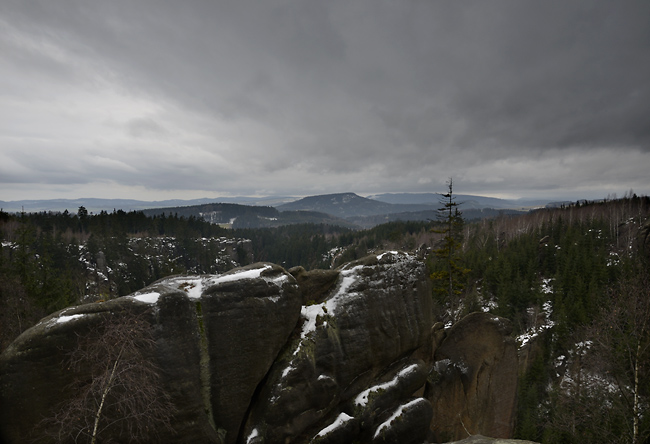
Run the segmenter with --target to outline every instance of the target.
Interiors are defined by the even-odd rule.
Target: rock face
[[[168,442],[188,443],[203,442],[234,443],[254,393],[297,323],[301,307],[301,297],[294,279],[280,267],[269,264],[258,264],[219,276],[182,276],[162,280],[132,295],[103,303],[82,305],[53,314],[19,337],[0,357],[0,427],[7,442],[29,442],[26,438],[43,417],[49,417],[69,393],[60,391],[74,380],[64,364],[78,333],[96,328],[109,316],[148,312],[156,340],[155,360],[161,369],[164,388],[179,411],[171,423],[177,432]]]
[[[78,335],[94,330],[110,319],[131,313],[146,316],[156,339],[152,359],[161,370],[161,386],[177,409],[171,424],[176,433],[157,436],[155,442],[184,443],[421,443],[448,424],[445,408],[462,410],[463,421],[470,431],[509,437],[514,396],[508,401],[507,379],[516,390],[516,354],[513,384],[506,368],[510,358],[509,342],[502,337],[506,327],[492,316],[470,316],[446,333],[433,323],[430,291],[425,265],[413,256],[393,251],[351,263],[339,269],[307,271],[298,267],[287,272],[277,265],[260,263],[217,276],[178,276],[164,279],[134,294],[110,301],[68,308],[46,318],[25,333],[0,355],[0,438],[9,443],[31,442],[41,418],[50,417],[75,391],[61,389],[80,376],[64,365]],[[490,410],[506,409],[505,417]],[[435,357],[432,351],[444,336]],[[431,386],[432,374],[441,382]],[[464,399],[468,405],[453,404]]]
[[[511,322],[487,313],[472,313],[454,325],[447,333],[440,346],[435,353],[435,363],[425,397],[432,402],[434,419],[431,425],[432,436],[435,442],[442,442],[466,437],[470,434],[479,434],[500,438],[507,438],[511,436],[514,427],[518,371],[517,349],[514,339],[508,336],[512,332]]]
[[[431,300],[424,266],[409,256],[390,253],[348,264],[341,269],[337,281],[322,302],[302,307],[301,324],[271,370],[266,383],[251,411],[244,433],[246,443],[309,442],[312,437],[325,438],[334,423],[344,415],[351,435],[346,439],[371,438],[381,424],[382,414],[397,408],[425,383],[429,368],[424,362],[414,362],[404,359],[429,341],[432,322]],[[379,401],[369,402],[382,385],[387,383],[391,390]],[[431,418],[421,415],[408,421],[427,425]],[[358,398],[365,390],[371,390],[366,398]],[[389,382],[377,384],[385,379]]]

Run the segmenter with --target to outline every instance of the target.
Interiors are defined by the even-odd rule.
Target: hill
[[[340,193],[305,197],[296,201],[280,205],[275,208],[281,211],[316,211],[344,218],[372,216],[421,211],[433,209],[431,205],[427,204],[395,204],[384,202],[362,197],[354,193]]]

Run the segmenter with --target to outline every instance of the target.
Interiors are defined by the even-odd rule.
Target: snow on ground
[[[552,283],[554,279],[552,278],[543,278],[542,281],[541,289],[542,293],[547,294],[552,294],[553,292],[553,288]]]
[[[543,332],[555,326],[555,322],[551,319],[553,311],[552,301],[547,301],[543,303],[542,308],[543,319],[540,325],[535,325],[524,333],[516,337],[516,339],[520,347],[520,348],[527,344],[530,341],[538,336]]]
[[[394,378],[389,381],[388,382],[371,387],[361,392],[355,399],[354,403],[358,406],[366,406],[368,402],[370,396],[373,392],[377,392],[388,389],[397,385],[400,379],[417,370],[418,364],[412,364],[402,370],[396,374]]]
[[[553,305],[551,299],[542,304],[541,311],[538,316],[536,307],[530,307],[528,310],[528,314],[533,322],[533,326],[522,334],[516,337],[518,343],[520,348],[527,344],[530,341],[538,336],[543,332],[555,326],[555,322],[552,320],[553,310]],[[554,278],[543,278],[540,285],[540,292],[548,297],[552,297],[554,292],[553,284]]]

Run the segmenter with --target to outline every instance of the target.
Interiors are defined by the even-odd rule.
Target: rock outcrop
[[[102,303],[84,305],[63,310],[48,317],[19,337],[0,357],[0,388],[2,399],[0,410],[0,425],[8,442],[24,442],[41,418],[51,416],[70,393],[60,390],[73,382],[74,375],[65,367],[66,356],[74,345],[76,334],[98,328],[107,317],[124,315],[128,313],[148,313],[156,341],[155,359],[162,372],[162,383],[178,411],[171,424],[176,433],[168,442],[184,443],[209,442],[235,443],[242,423],[254,393],[297,323],[301,307],[301,297],[294,279],[280,267],[269,264],[258,264],[218,276],[179,276],[160,281],[132,295]]]
[[[455,324],[448,332],[440,345],[435,352],[435,363],[425,397],[432,402],[434,419],[431,425],[432,438],[437,442],[462,439],[470,434],[479,434],[500,438],[511,437],[514,427],[518,373],[517,347],[515,341],[510,335],[512,327],[508,320],[486,313],[472,313]]]
[[[49,316],[19,337],[0,357],[0,430],[6,443],[30,442],[42,418],[49,417],[75,394],[73,390],[62,390],[77,378],[92,378],[72,371],[64,365],[80,334],[97,329],[107,321],[130,313],[147,317],[156,343],[151,357],[161,372],[161,386],[177,409],[170,423],[176,433],[157,437],[159,443],[352,443],[420,443],[440,435],[441,429],[456,431],[445,409],[456,409],[471,432],[508,436],[512,431],[512,410],[516,385],[517,362],[509,369],[511,354],[506,322],[490,315],[474,314],[445,333],[440,325],[433,327],[432,304],[425,265],[418,259],[403,253],[390,252],[356,261],[336,270],[286,270],[276,265],[260,263],[217,276],[179,276],[167,278],[129,296],[105,302],[72,307]],[[432,375],[440,382],[432,386]]]
[[[344,414],[357,423],[362,437],[372,436],[381,423],[376,423],[385,411],[395,409],[425,383],[428,372],[426,364],[401,361],[429,342],[432,319],[431,299],[428,288],[424,266],[409,256],[389,253],[348,264],[340,270],[337,282],[331,288],[325,301],[302,307],[302,324],[271,370],[266,383],[251,411],[244,433],[247,443],[308,442],[312,437],[324,435],[323,431]],[[362,402],[357,399],[360,393],[376,385],[381,376],[408,368],[408,382],[384,398],[385,405],[376,404],[371,413],[362,408]],[[402,382],[399,377],[395,385]]]

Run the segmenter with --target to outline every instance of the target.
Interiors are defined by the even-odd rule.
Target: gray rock
[[[517,348],[514,339],[509,336],[512,330],[511,322],[488,313],[472,313],[454,325],[448,332],[435,353],[434,369],[425,397],[431,401],[434,413],[431,428],[432,436],[436,442],[442,442],[452,439],[460,439],[470,434],[483,434],[500,438],[512,437],[514,427],[518,373]]]
[[[300,315],[301,297],[295,280],[280,267],[269,264],[256,264],[221,276],[180,276],[162,280],[132,295],[102,303],[89,304],[67,309],[49,316],[19,337],[0,357],[0,426],[6,442],[22,442],[41,418],[51,416],[55,408],[73,394],[60,389],[73,381],[73,375],[65,367],[66,356],[74,345],[76,334],[96,328],[108,316],[119,316],[127,312],[142,313],[148,311],[156,342],[154,359],[162,370],[162,384],[178,410],[171,423],[176,433],[165,442],[183,443],[205,442],[234,443],[254,393],[292,331]]]
[[[308,305],[316,303],[321,303],[327,296],[335,284],[336,286],[340,271],[338,270],[315,270],[307,271],[302,267],[294,267],[288,271],[296,280],[300,288],[302,294],[304,298],[303,305]]]
[[[332,287],[323,303],[302,307],[302,324],[294,333],[290,342],[272,368],[266,384],[254,404],[244,430],[243,442],[248,442],[248,437],[265,437],[258,442],[308,442],[331,421],[333,412],[343,411],[352,417],[356,414],[350,403],[358,394],[371,385],[394,364],[418,349],[430,343],[432,319],[431,298],[424,265],[408,254],[387,253],[351,263],[341,269],[336,285]],[[420,385],[424,384],[425,371],[418,372]]]
[[[358,442],[358,437],[360,433],[360,425],[358,419],[350,416],[343,412],[337,414],[335,419],[329,423],[322,429],[310,440],[310,444],[350,444],[354,442]]]
[[[431,404],[425,398],[414,398],[400,405],[386,416],[384,421],[377,426],[374,432],[371,443],[374,444],[418,444],[423,443],[426,437],[427,433],[426,429],[432,418],[433,413]]]
[[[412,359],[400,360],[395,364],[383,375],[378,377],[371,386],[366,388],[352,399],[346,409],[354,414],[361,422],[362,428],[368,432],[374,431],[379,424],[385,422],[381,419],[382,414],[388,411],[392,412],[405,399],[409,399],[417,391],[425,385],[430,369],[430,365],[420,360]]]

